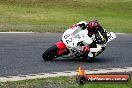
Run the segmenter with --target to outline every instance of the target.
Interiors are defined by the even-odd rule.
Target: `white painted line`
[[[0,33],[39,33],[39,32],[0,32]],[[127,34],[127,33],[115,33],[115,34]],[[44,33],[50,33],[50,32],[44,32]],[[51,32],[52,33],[52,32]]]
[[[118,72],[128,72],[132,71],[132,67],[125,67],[125,69],[123,68],[111,68],[101,69],[97,69],[100,71],[92,71],[86,70],[88,74],[101,73],[105,73]],[[111,69],[111,70],[110,71],[110,69]]]
[[[114,33],[117,34],[128,34],[126,33]]]
[[[33,32],[0,32],[1,33],[5,34],[6,33],[35,33]]]
[[[14,76],[4,77],[0,77],[0,82],[13,81],[25,80],[29,79],[44,78],[51,77],[66,76],[73,76],[77,75],[77,71],[66,71],[62,72],[54,72],[54,75],[52,71],[52,73],[42,73],[36,74],[22,75]],[[128,72],[132,71],[132,67],[126,67],[122,68],[113,68],[99,69],[94,69],[90,71],[91,70],[86,70],[86,73],[89,74],[104,73],[119,72]]]

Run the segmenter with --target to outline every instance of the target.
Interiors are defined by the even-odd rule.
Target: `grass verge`
[[[76,79],[75,75],[74,77],[58,77],[48,78],[38,79],[28,80],[20,81],[12,82],[8,82],[0,83],[0,88],[132,88],[132,82],[131,82],[128,84],[91,84],[79,85],[77,84],[75,79]]]
[[[69,28],[69,26],[82,20],[89,20],[94,19],[94,18],[99,20],[102,25],[109,31],[117,32],[121,32],[132,33],[132,24],[131,26],[132,20],[132,0],[0,0],[0,31],[23,31],[42,32],[62,32],[68,28]]]

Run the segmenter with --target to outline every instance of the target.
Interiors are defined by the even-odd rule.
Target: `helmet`
[[[89,21],[87,27],[88,30],[91,31],[95,32],[99,29],[100,25],[97,20],[91,20],[93,21]]]

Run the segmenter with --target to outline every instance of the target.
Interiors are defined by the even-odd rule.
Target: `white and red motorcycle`
[[[85,57],[86,55],[86,54],[82,52],[81,47],[79,45],[80,43],[87,46],[92,43],[95,38],[95,37],[94,35],[91,39],[88,35],[87,36],[88,30],[81,30],[81,28],[77,27],[75,27],[71,29],[68,29],[64,32],[62,36],[62,40],[57,42],[56,44],[50,47],[43,53],[42,57],[45,61],[49,61],[61,56],[69,57],[72,58]],[[105,47],[107,44],[109,42],[116,38],[116,35],[112,32],[107,32],[107,35],[108,39],[107,43],[102,45],[100,44],[98,44],[98,46],[103,47]],[[90,49],[91,52],[88,53],[99,51],[95,49]]]

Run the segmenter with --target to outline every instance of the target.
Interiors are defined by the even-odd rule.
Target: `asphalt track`
[[[108,44],[108,46],[103,54],[97,57],[96,61],[93,63],[88,63],[85,61],[81,59],[76,59],[68,58],[70,59],[62,58],[58,58],[55,60],[46,62],[45,63],[41,57],[42,53],[49,47],[53,45],[58,41],[61,39],[61,33],[18,33],[20,34],[14,33],[3,33],[5,34],[0,34],[0,77],[7,76],[25,75],[29,74],[46,73],[52,72],[71,71],[75,71],[80,65],[87,69],[91,69],[108,68],[115,68],[128,67],[132,67],[132,34],[127,34],[117,35],[117,38],[113,41]]]

